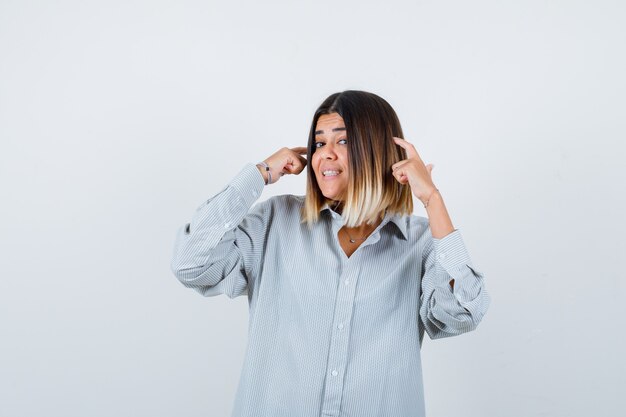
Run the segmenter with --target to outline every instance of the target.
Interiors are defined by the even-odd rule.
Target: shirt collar
[[[401,233],[404,239],[406,240],[408,239],[407,232],[407,228],[405,216],[399,215],[395,213],[394,214],[386,213],[382,223],[381,229],[388,223],[393,223]],[[320,210],[320,213],[327,211],[336,218],[340,218],[342,216],[333,210],[328,203],[324,203],[324,204]]]

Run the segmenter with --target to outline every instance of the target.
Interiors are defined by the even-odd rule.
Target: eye
[[[314,145],[315,148],[319,148],[325,144],[324,142],[315,142]],[[347,140],[346,138],[338,140],[338,143],[347,144]]]

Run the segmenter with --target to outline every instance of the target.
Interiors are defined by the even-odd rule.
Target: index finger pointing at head
[[[406,150],[408,158],[417,157],[419,158],[417,151],[413,145],[409,142],[401,138],[395,137],[393,137],[393,138],[397,145],[401,147]]]
[[[298,158],[304,168],[307,164],[307,159],[303,157],[298,155]]]
[[[299,154],[306,154],[308,149],[306,148],[308,147],[293,147],[295,148],[291,148],[291,150]]]

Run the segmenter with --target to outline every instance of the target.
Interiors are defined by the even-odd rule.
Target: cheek
[[[339,155],[340,158],[346,167],[347,167],[348,163],[348,152],[346,147],[343,147]]]
[[[312,168],[316,169],[319,162],[319,157],[317,153],[313,153],[311,157],[311,160]]]
[[[344,150],[340,155],[341,160],[347,172],[349,169],[349,161],[348,154],[347,150]]]

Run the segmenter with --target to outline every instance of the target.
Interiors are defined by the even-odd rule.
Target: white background
[[[313,1],[0,1],[0,417],[44,416],[229,416],[247,341],[247,298],[204,297],[181,286],[169,269],[175,235],[204,201],[217,192],[247,163],[262,160],[283,146],[304,146],[314,110],[329,93],[356,88],[380,94],[397,110],[407,139],[414,143],[426,163],[434,163],[433,180],[441,190],[455,226],[461,230],[475,265],[484,273],[493,304],[477,330],[459,337],[426,342],[422,348],[427,411],[430,417],[624,416],[626,381],[624,324],[626,287],[622,262],[624,254],[626,91],[626,5],[620,1]],[[305,173],[266,188],[261,199],[281,193],[304,194]]]

